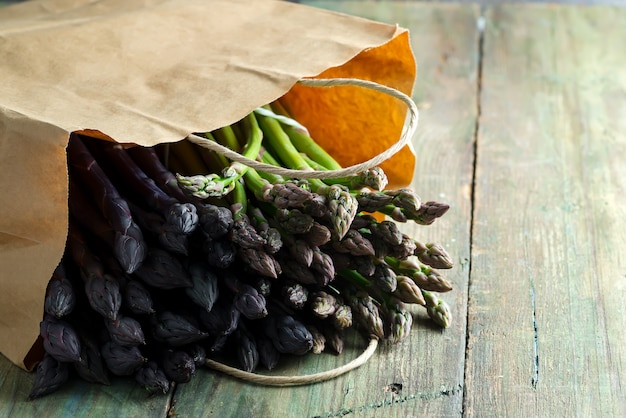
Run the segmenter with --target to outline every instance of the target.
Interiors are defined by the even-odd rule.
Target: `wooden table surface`
[[[449,202],[451,210],[431,227],[403,227],[413,237],[442,243],[454,257],[457,265],[448,274],[456,289],[442,296],[453,308],[454,324],[444,331],[432,326],[424,314],[418,313],[411,336],[396,346],[381,345],[371,360],[357,370],[328,382],[303,387],[281,388],[256,386],[201,369],[191,383],[177,386],[167,397],[147,398],[134,382],[119,381],[107,388],[75,381],[53,395],[36,401],[26,401],[34,377],[0,357],[0,417],[349,417],[452,417],[463,416],[576,417],[626,417],[626,154],[626,8],[534,4],[485,5],[383,1],[311,1],[305,3],[409,27],[419,72],[414,98],[421,111],[420,126],[414,140],[418,156],[413,188],[425,199]],[[305,374],[345,364],[365,347],[365,342],[356,336],[341,356],[308,356],[281,369],[280,373]],[[401,384],[401,390],[390,390],[392,384]]]

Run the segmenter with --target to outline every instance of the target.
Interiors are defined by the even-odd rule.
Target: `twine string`
[[[400,100],[406,104],[409,112],[406,124],[399,139],[383,152],[364,162],[336,170],[321,171],[309,170],[294,170],[262,163],[245,157],[238,153],[213,141],[191,134],[186,139],[203,147],[219,153],[228,158],[258,170],[287,177],[324,179],[354,175],[358,173],[377,166],[397,153],[411,140],[417,128],[418,122],[418,111],[417,107],[411,98],[398,90],[370,81],[348,78],[338,78],[334,79],[300,79],[297,84],[315,87],[357,86],[385,93]],[[266,375],[247,372],[210,359],[205,359],[205,366],[231,376],[253,383],[270,386],[293,386],[309,384],[330,380],[355,369],[366,363],[373,355],[378,345],[378,338],[372,337],[366,349],[357,358],[342,366],[329,370],[317,373],[305,375],[286,376]]]
[[[406,104],[409,112],[406,124],[399,139],[387,149],[381,153],[364,162],[336,170],[319,171],[315,170],[295,170],[263,163],[246,157],[230,149],[215,142],[194,134],[188,135],[186,139],[198,145],[216,152],[227,158],[257,170],[286,177],[322,179],[351,176],[375,167],[394,155],[410,142],[417,128],[419,112],[416,105],[409,96],[393,88],[370,81],[350,78],[337,78],[335,79],[301,79],[297,83],[305,86],[320,87],[349,86],[357,86],[381,92],[389,95],[400,100]]]
[[[277,120],[282,123],[299,129],[303,131],[306,135],[310,135],[308,129],[294,119],[281,115],[279,115],[268,109],[262,108],[264,107],[259,107],[254,110],[254,112],[263,116],[269,117]]]
[[[251,383],[269,386],[295,386],[316,383],[330,380],[355,369],[364,364],[369,360],[376,350],[378,343],[378,338],[371,338],[367,347],[357,358],[342,366],[327,371],[305,375],[282,376],[272,375],[265,375],[248,372],[224,364],[210,359],[205,359],[205,365],[210,368]]]

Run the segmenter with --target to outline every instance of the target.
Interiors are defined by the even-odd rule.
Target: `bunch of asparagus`
[[[446,328],[450,323],[450,307],[436,294],[452,290],[451,284],[438,270],[452,268],[452,260],[441,245],[421,242],[400,231],[398,221],[429,225],[448,210],[448,206],[434,201],[422,202],[412,189],[387,190],[385,173],[377,167],[349,177],[322,179],[299,179],[258,171],[186,141],[154,148],[125,146],[72,133],[67,151],[70,183],[68,236],[65,253],[48,284],[39,336],[46,353],[37,367],[31,399],[54,392],[74,374],[89,382],[109,384],[111,376],[132,376],[151,394],[166,394],[173,383],[187,383],[208,356],[235,352],[235,361],[245,371],[253,371],[260,365],[273,370],[282,355],[329,352],[342,353],[345,330],[354,327],[368,337],[398,343],[409,334],[413,317],[408,304],[422,305],[435,323]],[[275,103],[247,115],[241,122],[199,135],[251,158],[279,167],[313,171],[341,169],[339,164]]]

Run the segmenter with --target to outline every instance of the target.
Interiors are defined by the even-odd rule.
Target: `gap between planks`
[[[312,418],[320,418],[343,417],[355,413],[360,414],[368,411],[372,411],[404,404],[407,402],[418,400],[432,400],[454,396],[465,391],[463,385],[458,385],[457,387],[444,389],[438,391],[424,392],[419,392],[415,394],[401,396],[393,393],[389,399],[385,398],[383,400],[355,407],[345,408],[313,416]]]
[[[473,163],[472,167],[470,199],[471,205],[469,239],[469,263],[468,280],[466,300],[467,300],[466,311],[465,350],[463,382],[462,407],[461,415],[465,417],[466,405],[467,386],[465,382],[468,371],[468,363],[470,328],[470,314],[469,305],[472,283],[472,259],[474,231],[475,208],[476,186],[477,161],[478,155],[478,142],[481,114],[481,100],[483,76],[484,48],[485,27],[486,23],[485,16],[486,5],[480,5],[479,12],[476,22],[478,33],[478,37],[476,45],[478,62],[477,67],[475,106],[476,106],[476,118],[474,126],[473,141]]]

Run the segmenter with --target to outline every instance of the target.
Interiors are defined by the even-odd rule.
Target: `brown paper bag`
[[[67,228],[67,174],[65,148],[70,132],[90,129],[98,135],[125,143],[148,145],[181,140],[192,132],[209,131],[237,121],[257,107],[280,98],[298,120],[344,164],[358,163],[380,152],[399,138],[406,112],[405,105],[383,94],[355,87],[323,89],[293,85],[304,77],[352,77],[379,82],[411,95],[416,72],[406,29],[291,3],[265,0],[34,0],[0,9],[0,221],[0,351],[18,366],[31,370],[40,353],[30,350],[38,335],[46,284],[63,253]],[[411,150],[405,147],[385,168],[393,185],[409,184],[414,162]]]

